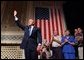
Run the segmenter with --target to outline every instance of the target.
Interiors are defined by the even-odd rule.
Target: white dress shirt
[[[52,47],[57,47],[61,45],[55,41],[52,42]],[[54,35],[54,39],[61,41],[61,36],[57,36],[59,35],[55,36]]]
[[[29,35],[33,34],[32,33],[32,29],[33,31],[34,26],[31,26],[30,30],[29,34],[30,33]]]

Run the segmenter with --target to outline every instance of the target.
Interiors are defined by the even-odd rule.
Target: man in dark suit
[[[34,20],[30,19],[28,21],[28,25],[26,26],[22,25],[18,19],[16,15],[17,15],[17,11],[14,11],[15,23],[16,21],[17,26],[19,26],[24,32],[24,36],[22,42],[20,46],[21,49],[24,49],[25,53],[25,58],[28,59],[38,59],[38,52],[41,50],[42,46],[41,47],[42,43],[42,40],[41,33],[40,29],[34,26]]]

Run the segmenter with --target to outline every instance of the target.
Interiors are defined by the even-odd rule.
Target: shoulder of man
[[[41,30],[40,27],[33,26],[38,30]]]
[[[74,36],[70,36],[71,40],[72,39],[76,38]]]

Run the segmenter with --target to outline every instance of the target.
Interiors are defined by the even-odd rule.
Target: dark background
[[[67,2],[63,5],[63,7],[64,13],[67,27],[70,31],[73,36],[74,33],[74,29],[79,27],[83,29],[83,19],[84,21],[83,14],[83,1],[69,1]]]

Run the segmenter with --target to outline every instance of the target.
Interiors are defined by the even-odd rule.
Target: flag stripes
[[[42,39],[47,39],[45,40],[50,41],[52,36],[55,30],[56,32],[57,30],[57,34],[62,35],[64,31],[64,23],[62,21],[61,15],[62,17],[60,10],[58,9],[52,8],[48,8],[49,12],[49,18],[48,19],[46,18],[40,18],[42,19],[38,18],[39,19],[34,18],[37,19],[35,21],[35,25],[41,29]],[[38,13],[40,13],[39,11]],[[44,8],[43,7],[43,9],[44,9]],[[42,11],[41,10],[41,12],[42,12]]]

